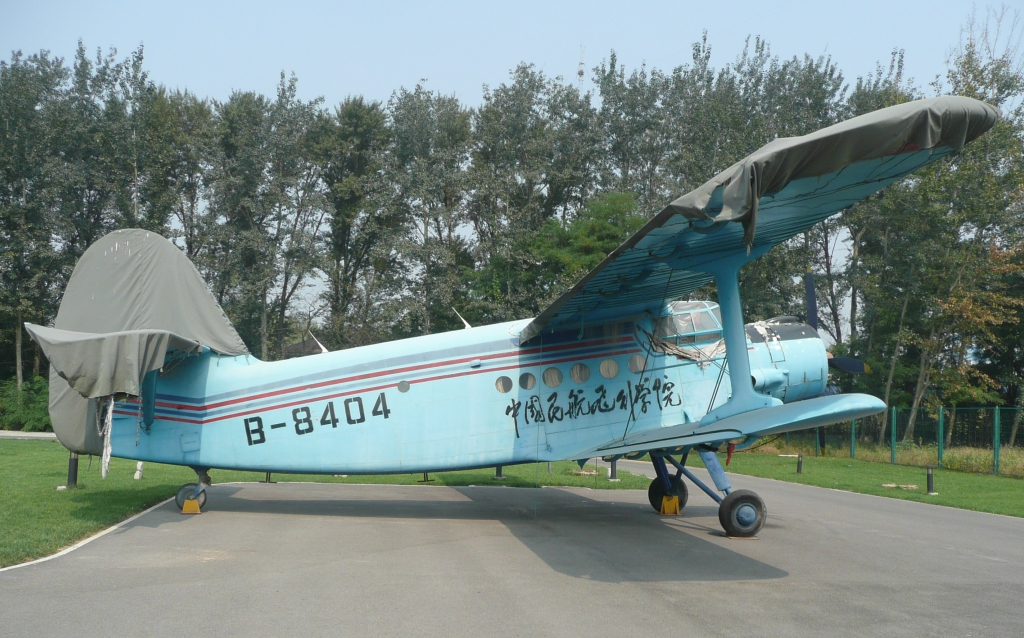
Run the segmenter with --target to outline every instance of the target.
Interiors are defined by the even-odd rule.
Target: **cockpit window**
[[[691,317],[687,314],[682,315],[675,315],[666,317],[662,317],[656,320],[656,334],[660,337],[665,338],[694,333],[694,327]]]
[[[696,331],[701,332],[718,330],[720,326],[710,312],[702,312],[698,313],[694,313],[692,316]]]
[[[679,314],[659,318],[655,320],[655,334],[662,339],[675,342],[678,346],[700,342],[716,341],[721,338],[721,325],[717,305],[702,302],[676,302],[670,306],[672,311]]]
[[[703,310],[708,307],[708,302],[698,301],[679,301],[669,304],[670,311],[675,314],[699,310]]]

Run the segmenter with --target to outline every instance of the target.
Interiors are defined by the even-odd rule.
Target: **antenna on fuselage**
[[[458,312],[453,306],[452,308],[453,312],[457,315],[464,325],[464,329],[469,329],[473,327],[458,313]]]
[[[311,331],[310,329],[309,331],[308,331],[310,335],[321,349],[321,353],[328,353],[329,351],[315,336]]]

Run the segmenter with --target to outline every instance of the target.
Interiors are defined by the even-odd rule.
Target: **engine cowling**
[[[815,330],[808,325],[787,316],[765,322],[758,322],[746,325],[747,335],[754,349],[748,351],[751,361],[752,384],[757,391],[772,395],[786,403],[823,395],[827,384],[828,358],[824,344]]]

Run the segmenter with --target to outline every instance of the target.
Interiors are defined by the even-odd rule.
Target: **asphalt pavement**
[[[55,560],[0,573],[0,636],[196,636],[630,636],[654,633],[698,636],[1021,636],[1024,631],[1024,520],[740,476],[730,475],[735,487],[757,490],[767,502],[770,519],[755,541],[724,538],[713,501],[693,488],[682,517],[660,517],[648,506],[646,492],[577,489],[306,484],[228,484],[212,486],[204,514],[184,517],[168,503],[119,529]]]

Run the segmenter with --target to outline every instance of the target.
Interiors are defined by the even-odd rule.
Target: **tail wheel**
[[[719,509],[719,519],[722,526],[728,536],[739,537],[753,537],[763,526],[767,517],[767,511],[764,501],[755,493],[749,490],[737,490],[726,496],[721,503]]]
[[[197,486],[197,483],[189,483],[180,487],[175,496],[175,503],[180,511],[184,506],[185,500],[192,498],[192,496]],[[207,499],[207,495],[205,489],[198,494],[197,498],[200,509],[204,507]]]
[[[657,512],[661,512],[663,496],[677,496],[679,500],[679,507],[681,511],[686,504],[688,497],[688,491],[686,486],[681,477],[671,476],[670,481],[672,487],[670,492],[665,493],[663,481],[656,477],[651,483],[648,490],[648,495],[650,504]]]

